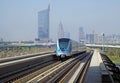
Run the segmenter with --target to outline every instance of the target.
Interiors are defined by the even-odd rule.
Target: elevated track
[[[20,57],[7,59],[3,60],[0,61],[0,83],[6,83],[4,82],[15,83],[53,83],[51,82],[58,83],[119,83],[120,79],[120,71],[118,67],[106,56],[102,53],[99,53],[99,51],[95,49],[93,54],[93,50],[89,50],[91,51],[86,51],[77,53],[75,54],[70,58],[62,61],[58,61],[56,56],[55,53],[49,53],[39,54],[27,56]]]

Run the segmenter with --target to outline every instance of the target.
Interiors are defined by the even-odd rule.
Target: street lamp
[[[102,51],[104,51],[104,38],[105,34],[103,32],[102,34]]]

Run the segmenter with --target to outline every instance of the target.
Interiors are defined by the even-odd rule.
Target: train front
[[[58,58],[64,58],[68,56],[70,56],[71,52],[71,48],[72,50],[71,45],[71,40],[68,38],[60,38],[59,40],[58,38],[56,50],[56,54]]]

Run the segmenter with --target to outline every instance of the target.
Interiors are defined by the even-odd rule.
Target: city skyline
[[[72,39],[78,40],[79,36],[78,32],[79,28],[79,27],[83,27],[85,32],[88,33],[92,33],[90,32],[94,31],[100,34],[100,33],[111,34],[120,34],[119,30],[120,24],[120,10],[119,12],[120,6],[120,1],[118,0],[112,1],[114,0],[103,0],[99,1],[93,0],[82,1],[77,0],[73,1],[62,1],[64,0],[56,1],[52,1],[48,0],[40,1],[39,0],[33,1],[25,0],[27,1],[19,0],[21,1],[11,0],[1,0],[0,3],[0,12],[1,10],[0,19],[0,38],[2,38],[6,40],[32,40],[36,38],[37,38],[38,26],[37,18],[38,20],[37,12],[46,9],[49,3],[51,5],[50,20],[50,38],[55,39],[57,38],[57,34],[60,20],[64,23],[64,30],[71,33],[70,34],[70,35]]]

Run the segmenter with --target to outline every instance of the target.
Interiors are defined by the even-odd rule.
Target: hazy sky
[[[78,38],[78,29],[79,27],[83,27],[85,32],[90,33],[93,31],[100,33],[104,32],[106,34],[110,34],[114,33],[116,34],[120,34],[120,0],[0,0],[0,38],[4,38],[6,40],[32,40],[36,38],[37,38],[38,22],[38,11],[40,11],[47,8],[49,3],[50,3],[50,38],[56,39],[60,21],[63,23],[64,30],[70,32],[71,38],[77,40]]]

